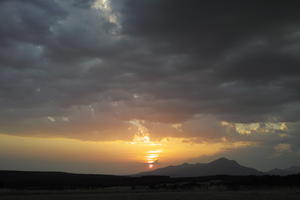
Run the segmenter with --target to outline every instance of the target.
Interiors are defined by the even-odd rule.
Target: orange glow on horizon
[[[162,146],[162,144],[160,143],[151,141],[150,136],[140,135],[136,134],[134,137],[132,142],[129,143],[132,145],[134,145],[147,146],[145,147],[149,146],[150,150],[148,150],[145,152],[144,161],[148,166],[149,169],[153,168],[158,162],[160,154],[161,153],[163,152],[163,149],[153,149],[154,147],[152,146]]]
[[[156,165],[154,164],[158,164],[158,161],[160,154],[163,150],[149,150],[151,151],[147,151],[145,158],[145,162],[149,165],[149,168],[152,168]]]
[[[80,172],[89,173],[87,172],[100,173],[125,174],[136,173],[145,170],[145,164],[148,169],[153,169],[158,165],[162,167],[179,164],[195,158],[212,155],[232,149],[241,148],[256,144],[245,142],[216,142],[196,143],[186,142],[187,138],[167,138],[163,139],[158,142],[151,142],[150,137],[143,143],[132,143],[118,140],[114,141],[83,141],[74,139],[60,138],[47,138],[27,137],[6,135],[0,134],[0,157],[6,157],[17,160],[34,160],[41,163],[46,162],[52,163],[58,171]],[[47,168],[47,164],[45,168],[40,168],[37,164],[37,170],[51,170],[51,168]],[[18,169],[23,166],[15,166]],[[93,166],[93,171],[90,170]]]

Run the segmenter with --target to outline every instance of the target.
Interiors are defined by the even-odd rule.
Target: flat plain
[[[48,200],[52,199],[61,200],[99,200],[97,199],[106,200],[117,200],[119,199],[126,200],[191,200],[201,199],[202,200],[254,200],[299,200],[300,198],[300,189],[280,189],[276,190],[255,190],[233,191],[117,191],[113,192],[93,191],[4,191],[0,192],[0,200]]]

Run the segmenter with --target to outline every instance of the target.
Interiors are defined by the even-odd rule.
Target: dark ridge
[[[261,172],[253,168],[249,168],[241,165],[235,161],[234,160],[230,160],[226,158],[220,158],[218,159],[208,163],[186,164],[188,163],[176,166],[171,166],[163,168],[161,168],[151,171],[147,172],[143,172],[135,175],[135,176],[156,175],[164,175],[174,177],[196,177],[201,176],[224,175],[235,175],[239,176],[256,175],[263,175],[263,172]]]
[[[166,176],[150,176],[134,177],[124,176],[102,175],[75,174],[56,172],[33,172],[11,171],[0,171],[0,188],[8,189],[27,190],[53,190],[76,189],[87,189],[102,188],[116,186],[124,186],[129,187],[133,190],[140,188],[155,190],[156,189],[165,189],[170,190],[199,188],[201,189],[220,188],[232,190],[243,189],[254,189],[286,187],[286,188],[295,187],[300,187],[300,174],[296,175],[282,176],[272,176],[268,175],[258,176],[238,176],[220,175],[212,176],[190,177],[183,177],[173,178]]]
[[[129,186],[134,189],[138,186],[147,187],[151,189],[156,189],[163,188],[168,189],[181,188],[185,189],[193,187],[207,188],[213,186],[213,187],[238,188],[244,187],[248,188],[275,187],[299,187],[300,167],[292,167],[285,169],[274,169],[268,172],[264,173],[252,168],[245,167],[235,161],[225,158],[221,158],[208,163],[203,163],[191,164],[185,163],[181,165],[162,168],[147,172],[140,173],[134,176],[123,176],[99,174],[79,174],[60,172],[15,171],[0,170],[0,188],[19,189],[43,189],[50,190],[71,189],[86,188],[90,189],[95,188],[100,188],[116,186]]]

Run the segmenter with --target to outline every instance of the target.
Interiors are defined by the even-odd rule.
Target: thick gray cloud
[[[7,134],[50,136],[58,136],[94,140],[130,139],[133,134],[130,121],[134,119],[144,120],[143,124],[155,138],[166,137],[188,137],[202,140],[216,140],[251,141],[267,144],[271,149],[281,143],[291,144],[296,153],[300,145],[295,142],[298,137],[300,102],[299,90],[300,82],[299,60],[300,40],[300,15],[298,11],[299,3],[290,1],[284,3],[255,1],[221,1],[138,0],[110,1],[110,7],[99,9],[93,0],[86,1],[78,0],[59,1],[27,0],[0,1],[0,132]],[[283,130],[273,129],[266,134],[263,128],[252,131],[250,135],[243,135],[235,128],[234,123],[259,123],[262,128],[266,122],[286,122],[288,128]],[[224,120],[231,126],[221,125]]]
[[[128,0],[120,11],[124,34],[136,37],[143,41],[157,53],[156,58],[162,55],[175,56],[178,60],[173,66],[171,72],[161,73],[156,76],[166,81],[156,90],[158,96],[166,98],[180,98],[189,101],[196,106],[195,110],[219,115],[223,118],[238,121],[255,121],[262,120],[274,114],[284,118],[280,113],[286,104],[298,102],[299,96],[296,85],[286,83],[292,78],[295,84],[299,78],[299,56],[296,50],[299,45],[299,23],[300,17],[297,8],[298,3],[288,2],[284,4],[276,2],[270,3],[258,1],[245,2],[233,1],[222,2],[216,1],[190,1],[186,2],[169,0],[161,1],[142,1]],[[157,70],[152,66],[152,72]],[[170,87],[164,88],[164,83]],[[172,73],[171,78],[168,73]]]

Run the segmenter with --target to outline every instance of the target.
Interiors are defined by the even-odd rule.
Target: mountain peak
[[[209,163],[214,164],[223,164],[227,163],[234,164],[238,164],[236,161],[228,159],[224,157],[222,157],[220,158],[215,160]]]
[[[227,159],[227,158],[222,157],[218,159],[208,163],[204,163],[190,164],[186,163],[179,165],[170,167],[160,168],[152,171],[144,172],[138,174],[139,176],[144,175],[164,175],[176,177],[193,177],[202,176],[221,175],[219,174],[228,175],[260,175],[263,173],[256,170],[256,169],[245,167],[237,163],[236,161]]]
[[[225,157],[221,157],[215,160],[216,161],[231,161]]]

